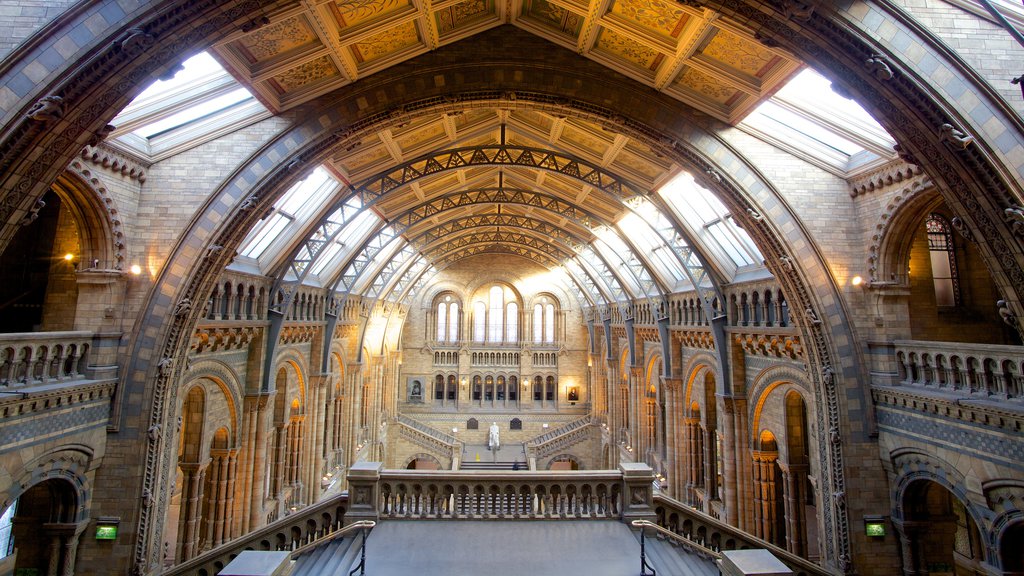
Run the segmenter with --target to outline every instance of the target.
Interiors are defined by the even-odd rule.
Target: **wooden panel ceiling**
[[[492,0],[305,0],[271,18],[271,23],[248,33],[239,32],[212,49],[219,59],[276,113],[437,47],[457,41],[507,22],[568,48],[731,124],[739,121],[796,70],[801,64],[783,51],[760,45],[746,29],[709,11],[665,0],[516,0],[496,3]]]

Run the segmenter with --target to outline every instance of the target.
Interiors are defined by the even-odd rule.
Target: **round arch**
[[[873,104],[906,141],[914,131],[921,135],[911,151],[944,178],[943,193],[960,200],[957,212],[973,214],[967,224],[974,230],[985,232],[986,255],[1018,318],[1021,281],[1019,258],[1010,252],[1018,243],[1001,219],[1002,209],[1021,194],[1009,183],[1010,162],[996,160],[1020,150],[1020,131],[1008,133],[1013,141],[1007,152],[998,151],[987,157],[968,147],[950,152],[946,146],[957,147],[965,141],[948,130],[936,130],[950,114],[945,103],[957,101],[944,87],[927,82],[903,81],[899,73],[905,74],[912,56],[890,46],[877,46],[857,19],[843,12],[786,9],[738,1],[714,0],[705,4],[747,22],[768,41],[781,42],[801,56],[811,58],[849,82],[855,93]],[[55,177],[46,165],[63,166],[70,154],[94,133],[101,131],[107,118],[141,88],[140,83],[171,67],[171,59],[183,50],[208,43],[215,37],[260,13],[277,7],[275,2],[258,8],[242,2],[213,7],[180,2],[161,4],[161,21],[153,17],[156,9],[132,14],[132,22],[143,26],[124,35],[125,22],[112,22],[107,30],[98,32],[82,53],[95,50],[96,56],[72,75],[58,68],[9,109],[23,114],[41,96],[52,91],[72,100],[81,98],[100,103],[98,107],[65,110],[69,132],[49,135],[31,119],[19,119],[5,137],[3,149],[16,151],[3,167],[4,171],[31,175],[25,186],[4,182],[5,191],[15,193],[4,205],[3,217],[16,219]],[[150,373],[129,384],[128,393],[145,389],[142,380],[157,383],[152,393],[159,398],[171,374],[161,374],[155,380],[156,364],[179,356],[159,353],[150,363],[134,346],[135,372]],[[993,99],[987,87],[956,62],[950,62],[936,40],[925,37],[923,45],[988,101]],[[175,352],[187,318],[148,328],[145,337],[167,344],[161,352]],[[882,3],[870,5],[877,15],[898,25],[916,39],[922,35],[899,10]],[[49,41],[33,39],[21,60],[3,70],[3,79],[22,72],[35,52],[47,48]],[[83,9],[49,28],[55,42],[92,13]],[[903,118],[896,104],[886,107],[886,102],[912,102],[932,111]],[[204,291],[168,283],[166,293],[177,293],[176,303]],[[995,117],[997,125],[1013,126],[1020,123],[997,106],[992,106],[988,117]],[[968,170],[995,180],[994,193],[985,191],[989,181],[974,183],[963,178]],[[142,489],[154,488],[162,472],[146,471]],[[825,357],[812,361],[812,373],[822,366],[837,370]],[[958,115],[964,123],[980,128],[987,120]],[[171,262],[176,274],[186,275],[190,267]],[[98,3],[93,9],[115,8],[113,0]],[[144,540],[149,538],[146,517],[141,527]],[[155,406],[153,418],[159,420],[162,406]],[[192,280],[201,284],[205,279],[201,273]],[[845,525],[839,531],[842,540],[847,529]],[[182,34],[168,33],[179,26]],[[952,158],[949,168],[939,165]],[[836,20],[846,26],[829,26]],[[144,403],[154,398],[146,393]]]

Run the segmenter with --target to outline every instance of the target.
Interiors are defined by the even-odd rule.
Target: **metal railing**
[[[376,522],[369,520],[361,520],[334,531],[297,548],[291,554],[291,559],[295,560],[302,555],[311,551],[336,539],[357,531],[361,532],[360,557],[360,562],[349,572],[349,576],[354,575],[357,571],[361,574],[365,574],[366,556],[366,543],[367,533],[376,526]]]

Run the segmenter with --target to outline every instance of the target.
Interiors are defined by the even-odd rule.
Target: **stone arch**
[[[984,548],[983,559],[987,561],[997,556],[993,531],[985,529],[990,525],[994,515],[991,510],[978,505],[969,495],[965,476],[955,467],[935,456],[910,449],[894,450],[889,457],[896,477],[892,484],[891,494],[893,519],[899,521],[907,520],[904,506],[911,486],[921,480],[931,481],[949,491],[962,505],[978,530]]]
[[[556,463],[567,462],[572,466],[576,466],[572,470],[583,470],[585,469],[580,459],[572,453],[561,453],[550,458],[546,464],[544,470],[551,470]]]
[[[234,445],[239,445],[240,441],[235,435],[240,433],[239,411],[243,403],[243,387],[237,373],[228,365],[218,360],[212,359],[203,359],[193,363],[188,371],[183,376],[185,390],[194,382],[201,380],[206,380],[215,384],[217,388],[227,401],[228,405],[230,418],[229,423]]]
[[[1009,161],[996,161],[1021,147],[987,157],[970,150],[948,154],[936,126],[950,114],[944,103],[957,100],[943,87],[926,82],[901,81],[908,68],[901,64],[912,59],[888,46],[877,46],[854,18],[842,12],[801,13],[770,6],[755,7],[745,2],[721,0],[707,2],[707,6],[738,17],[768,41],[778,42],[856,84],[848,87],[870,102],[905,141],[916,130],[921,136],[912,151],[945,179],[944,193],[960,200],[957,212],[973,214],[967,225],[988,235],[985,240],[993,245],[985,252],[997,278],[1019,318],[1019,284],[1023,281],[1018,260],[1010,254],[1001,265],[999,257],[1018,244],[999,217],[1002,208],[1019,193],[1007,180]],[[112,112],[141,89],[141,82],[170,67],[173,58],[183,50],[209,43],[214,37],[259,13],[257,7],[230,3],[214,8],[182,2],[171,2],[161,6],[161,20],[152,17],[156,11],[133,14],[133,23],[143,26],[131,36],[150,48],[141,54],[121,48],[122,22],[112,22],[107,30],[99,31],[84,50],[96,55],[72,74],[57,68],[5,113],[22,114],[41,96],[50,92],[71,99],[85,98],[103,105],[69,110],[65,121],[70,127],[66,133],[48,135],[31,120],[21,119],[14,125],[1,148],[15,151],[1,169],[6,173],[16,163],[20,173],[30,175],[33,180],[6,187],[15,193],[4,205],[3,215],[9,223],[54,177],[45,164],[63,166],[70,154],[93,134],[100,131]],[[48,48],[50,40],[38,39],[3,71],[3,80],[24,70],[37,50]],[[188,318],[147,329],[174,350]],[[50,28],[54,43],[93,12],[81,10]],[[989,101],[995,100],[984,84],[955,61],[948,66]],[[926,113],[904,116],[895,104],[887,107],[885,102],[920,102]],[[894,9],[877,9],[875,14],[908,29],[905,17]],[[986,182],[972,183],[963,178],[968,170],[995,182],[993,198],[986,196]],[[153,364],[137,355],[136,372],[155,371],[155,363],[175,354],[154,358]],[[204,290],[178,287],[173,279],[166,287],[180,299]],[[944,63],[950,62],[935,40],[925,36],[925,46]],[[812,374],[824,366],[837,370],[825,357],[812,361]],[[188,267],[169,261],[176,274],[187,275]],[[980,127],[984,122],[959,114],[962,121]],[[143,515],[142,535],[148,540],[147,516]],[[159,395],[166,383],[158,379],[153,393]],[[114,6],[113,0],[96,4],[95,10]],[[829,414],[839,411],[834,398],[829,401]],[[944,159],[957,158],[948,169],[939,165]],[[150,420],[160,420],[162,412],[158,405]],[[144,485],[151,485],[155,474],[147,472]],[[1015,125],[1012,116],[997,125]],[[771,254],[768,262],[776,264],[779,253]],[[918,29],[911,29],[911,37],[922,36]],[[194,279],[201,285],[204,279],[201,273]],[[934,87],[938,100],[927,91]],[[1004,112],[996,106],[992,116]],[[152,374],[139,380],[153,381]],[[144,385],[141,381],[131,384],[137,388]],[[847,25],[831,26],[835,20]],[[29,158],[40,158],[34,166]],[[262,7],[271,11],[277,4]],[[892,87],[884,83],[897,79]]]
[[[95,175],[76,160],[57,178],[52,188],[65,202],[74,215],[74,219],[78,230],[80,242],[82,269],[101,269],[124,270],[127,251],[126,240],[118,208],[112,195]]]
[[[23,494],[36,485],[48,480],[61,480],[70,485],[76,497],[74,521],[78,522],[88,519],[91,501],[92,489],[88,474],[95,466],[93,449],[84,445],[65,445],[41,455],[26,464],[19,470],[11,470],[7,476],[14,480],[7,486],[0,487],[0,512],[6,510]]]
[[[435,455],[427,453],[417,453],[407,458],[406,458],[401,468],[405,469],[418,460],[426,460],[431,462],[436,465],[438,470],[444,470],[445,468]]]
[[[683,398],[684,403],[687,405],[694,401],[692,398],[693,389],[699,378],[703,381],[704,374],[710,371],[715,375],[717,383],[717,361],[711,354],[702,352],[695,355],[690,360],[685,367],[682,373],[686,376],[686,385]]]
[[[940,195],[925,177],[913,182],[890,200],[875,226],[869,251],[868,269],[870,282],[903,282],[915,228],[921,221],[924,215],[942,201]]]

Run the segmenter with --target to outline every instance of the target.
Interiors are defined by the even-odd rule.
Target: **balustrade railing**
[[[832,574],[827,569],[784,549],[767,542],[661,494],[654,494],[654,501],[658,525],[702,549],[706,549],[718,553],[724,550],[763,549],[768,550],[793,571],[794,576],[828,576]]]
[[[895,380],[898,385],[917,386],[974,396],[1005,398],[1021,398],[1024,394],[1024,347],[944,342],[914,341],[897,341],[892,344],[896,371]]]
[[[164,570],[161,576],[213,576],[217,573],[241,552],[247,550],[270,551],[295,551],[321,539],[330,537],[343,527],[343,522],[348,504],[348,494],[342,494],[304,508],[220,546],[191,559]]]
[[[381,472],[378,511],[380,518],[431,519],[617,519],[622,516],[623,474],[613,471],[587,472],[521,472],[513,476],[477,471],[444,472],[388,470]]]
[[[69,381],[83,378],[93,337],[92,332],[82,331],[46,332],[0,334],[0,390]]]

